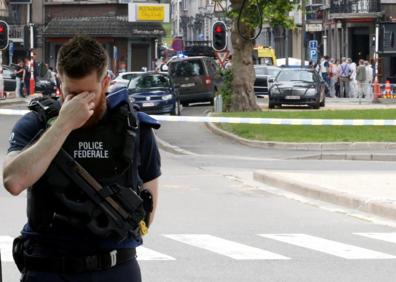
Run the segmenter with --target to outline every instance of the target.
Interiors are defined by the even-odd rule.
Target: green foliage
[[[241,17],[241,22],[254,29],[259,26],[260,22],[260,13],[257,8],[262,8],[263,22],[269,23],[273,27],[277,26],[281,26],[290,29],[294,27],[294,23],[293,19],[289,17],[289,12],[299,5],[293,3],[296,1],[284,0],[263,0],[251,1],[247,0],[244,8],[242,11],[238,10],[232,10],[228,13],[228,17],[236,21],[238,18],[240,12],[242,12]],[[243,0],[231,0],[232,3],[236,3],[243,2]]]
[[[223,83],[217,94],[222,95],[223,103],[223,111],[225,112],[229,112],[231,107],[231,97],[233,92],[232,83],[233,79],[233,75],[232,68],[227,68],[229,69],[222,70],[220,71],[223,78]]]

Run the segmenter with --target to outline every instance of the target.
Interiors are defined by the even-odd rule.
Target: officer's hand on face
[[[78,128],[82,127],[94,113],[95,105],[94,101],[95,93],[91,92],[84,92],[74,95],[70,94],[66,95],[64,100],[58,117],[66,126],[71,131]]]

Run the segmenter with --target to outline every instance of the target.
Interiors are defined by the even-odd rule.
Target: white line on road
[[[13,262],[12,249],[12,243],[14,239],[10,236],[0,236],[0,243],[1,257],[1,261],[6,262]]]
[[[333,241],[317,237],[304,234],[259,234],[259,236],[279,241],[290,244],[309,249],[340,257],[347,259],[396,259],[395,256],[379,252],[374,251],[367,249]]]
[[[396,244],[396,233],[353,233],[360,236],[361,236],[384,241]]]
[[[148,248],[140,246],[140,247],[137,248],[137,259],[140,261],[150,261],[155,260],[159,261],[170,260],[174,260],[176,259],[172,257],[158,252]]]
[[[290,258],[267,251],[253,247],[231,241],[210,235],[206,234],[169,234],[163,236],[189,245],[200,248],[222,255],[238,260],[286,260]]]

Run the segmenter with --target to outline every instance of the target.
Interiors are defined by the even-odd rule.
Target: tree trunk
[[[232,57],[233,83],[233,92],[231,100],[231,111],[235,112],[238,111],[242,112],[251,111],[259,111],[260,109],[257,103],[254,91],[255,74],[253,66],[252,53],[253,55],[253,41],[245,39],[241,37],[239,31],[248,39],[253,35],[254,31],[253,29],[247,26],[241,21],[239,26],[239,30],[238,32],[238,22],[235,18],[233,25],[231,36],[232,45],[234,50]],[[241,5],[243,0],[231,0],[233,11],[240,11]]]

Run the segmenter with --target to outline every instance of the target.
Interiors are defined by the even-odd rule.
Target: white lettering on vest
[[[74,150],[74,155],[73,153],[74,158],[82,159],[83,158],[89,158],[98,159],[109,158],[109,151],[104,149],[103,142],[95,141],[91,142],[79,142],[78,145],[78,150]]]

